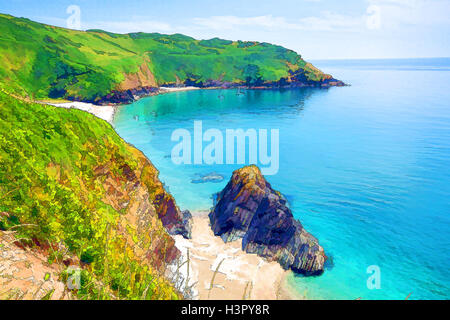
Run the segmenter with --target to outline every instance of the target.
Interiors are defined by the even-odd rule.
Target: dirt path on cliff
[[[64,283],[58,280],[61,269],[57,264],[48,265],[46,256],[35,250],[22,249],[14,244],[16,240],[12,233],[0,231],[0,300],[33,300],[48,299],[70,299],[65,292],[65,287]]]

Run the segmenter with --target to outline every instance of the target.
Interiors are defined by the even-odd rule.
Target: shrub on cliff
[[[181,297],[165,277],[165,267],[180,254],[174,245],[174,241],[167,233],[158,215],[168,203],[160,199],[173,199],[164,190],[158,178],[158,172],[143,154],[123,141],[108,123],[80,110],[58,108],[19,101],[0,92],[0,213],[0,228],[4,230],[14,230],[19,245],[36,247],[47,252],[51,262],[82,266],[81,286],[77,292],[81,298],[176,299]]]

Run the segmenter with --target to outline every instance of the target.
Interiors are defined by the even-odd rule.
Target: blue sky
[[[136,31],[170,33],[182,33],[201,39],[216,37],[234,40],[255,40],[279,44],[294,50],[307,59],[442,57],[450,57],[450,0],[259,0],[228,0],[224,1],[204,0],[68,0],[51,1],[45,0],[2,0],[0,4],[0,12],[22,17],[49,24],[66,27],[68,17],[67,8],[71,5],[79,6],[80,12],[81,29],[98,28],[114,32],[124,33]]]

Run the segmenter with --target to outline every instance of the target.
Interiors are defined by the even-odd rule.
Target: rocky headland
[[[73,101],[89,103],[96,105],[127,104],[146,96],[167,92],[167,88],[238,88],[261,89],[309,87],[325,88],[346,85],[331,75],[325,73],[303,59],[299,53],[284,47],[263,42],[247,41],[233,41],[216,38],[205,40],[198,40],[182,34],[137,33],[117,34],[102,30],[77,31],[43,24],[26,19],[0,13],[0,28],[5,36],[0,47],[0,73],[2,80],[0,88],[9,94],[33,101],[42,101],[50,99],[54,101]]]
[[[216,236],[220,236],[226,243],[242,238],[242,250],[248,253],[254,253],[271,261],[276,261],[285,269],[289,269],[305,275],[317,275],[324,272],[324,264],[327,258],[323,249],[319,244],[318,240],[304,229],[300,221],[295,220],[285,198],[265,180],[258,167],[254,166],[248,166],[235,171],[226,187],[216,195],[214,206],[209,215],[212,230]]]
[[[346,86],[347,84],[328,75],[322,81],[311,81],[307,79],[303,72],[290,70],[288,77],[275,81],[264,81],[260,80],[253,83],[239,82],[227,82],[220,80],[209,80],[205,82],[197,82],[187,78],[183,83],[179,84],[175,83],[166,83],[159,87],[153,87],[149,86],[143,87],[138,87],[125,90],[113,90],[105,96],[91,100],[84,99],[79,101],[101,105],[113,105],[130,104],[142,98],[152,96],[171,91],[166,89],[176,89],[172,91],[187,91],[198,89],[232,89],[236,88],[256,90],[273,89],[287,89],[308,87],[323,88],[329,88],[335,86]],[[67,96],[68,100],[78,101],[79,98]]]

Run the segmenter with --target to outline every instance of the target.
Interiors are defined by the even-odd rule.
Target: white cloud
[[[88,22],[83,19],[81,15],[81,30],[96,29],[101,29],[109,32],[120,33],[145,32],[158,32],[167,33],[180,32],[179,30],[186,31],[185,27],[175,27],[168,23],[155,20],[151,20],[141,17],[134,17],[128,21],[96,21]],[[52,25],[60,26],[65,28],[69,28],[67,23],[68,19],[49,17],[40,17],[36,20]]]
[[[193,21],[196,25],[203,27],[214,29],[232,29],[236,27],[246,26],[259,27],[271,28],[277,26],[286,26],[287,24],[285,18],[281,17],[274,17],[271,15],[267,15],[263,16],[249,17],[225,16],[214,16],[206,18],[194,18]]]
[[[364,16],[351,16],[334,13],[328,11],[324,11],[320,16],[303,18],[298,21],[296,25],[303,30],[328,31],[353,31],[358,28],[364,25]]]
[[[170,24],[164,22],[148,20],[137,20],[133,19],[130,21],[99,21],[92,23],[86,26],[82,25],[87,29],[102,29],[111,32],[121,33],[142,32],[171,32],[174,30]]]
[[[370,4],[389,5],[408,6],[415,6],[421,1],[419,0],[368,0],[367,2],[371,3]]]
[[[333,13],[328,11],[323,11],[320,16],[314,16],[293,20],[288,20],[283,17],[277,17],[269,15],[250,17],[226,16],[214,16],[206,18],[196,18],[192,21],[199,26],[217,30],[228,30],[241,27],[248,27],[272,29],[306,30],[315,31],[351,30],[359,26],[363,25],[364,20],[362,16],[358,17],[347,16]]]
[[[450,9],[450,1],[446,0],[367,0],[368,4],[379,8],[381,16],[381,23],[383,28],[395,28],[403,26],[420,26],[424,27],[428,26],[445,25],[449,25],[450,23],[449,15]]]
[[[388,32],[398,35],[408,33],[414,33],[428,27],[450,26],[448,15],[450,11],[450,0],[365,0],[368,10],[363,9],[358,15],[356,11],[353,15],[326,11],[319,12],[313,16],[305,16],[295,19],[270,14],[246,17],[231,15],[201,17],[168,22],[137,15],[126,21],[111,20],[107,21],[85,21],[81,15],[81,29],[103,29],[108,31],[120,33],[139,32],[183,33],[202,38],[207,37],[219,36],[231,38],[235,38],[245,31],[245,37],[264,39],[268,33],[292,34],[298,36],[307,34],[300,31],[329,33],[334,32],[342,34],[369,32],[366,37],[379,30],[384,33]],[[53,19],[52,23],[66,27],[66,19]],[[319,1],[317,0],[303,0],[307,1]],[[251,36],[255,33],[259,36]]]

